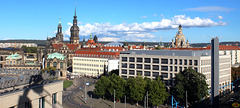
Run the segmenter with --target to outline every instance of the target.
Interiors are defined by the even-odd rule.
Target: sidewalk
[[[94,98],[91,99],[91,95],[90,97],[87,93],[87,103],[85,104],[84,95],[85,95],[84,93],[84,89],[86,88],[82,88],[82,90],[81,90],[75,94],[75,96],[74,101],[79,102],[81,104],[89,106],[90,107],[92,103],[92,108],[113,108],[113,104],[114,105],[112,101],[104,100],[101,98],[98,99]],[[126,107],[128,108],[142,108],[144,107],[139,105],[138,107],[136,105],[132,105],[128,103],[126,103]],[[115,108],[123,108],[125,107],[125,103],[116,103],[115,106]],[[90,86],[88,86],[86,91],[88,92],[86,93],[92,92],[94,88],[94,85]],[[83,94],[83,99],[82,97]]]

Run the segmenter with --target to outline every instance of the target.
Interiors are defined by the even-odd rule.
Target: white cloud
[[[16,38],[3,38],[5,39],[1,39],[4,40],[14,40]]]
[[[70,39],[70,37],[68,36],[63,36],[63,40],[65,41],[69,41]]]
[[[108,37],[105,37],[97,39],[100,41],[119,41],[120,39],[121,38],[116,38]]]
[[[158,15],[156,14],[152,15],[155,17]]]
[[[125,41],[121,39],[126,39],[133,41],[137,41],[137,39],[143,40],[144,39],[150,39],[156,37],[150,33],[161,31],[159,30],[168,30],[177,29],[179,24],[181,24],[184,28],[199,27],[204,27],[219,26],[223,26],[227,24],[226,22],[220,22],[222,21],[217,22],[210,20],[212,19],[206,18],[201,18],[199,17],[191,18],[184,15],[176,15],[172,18],[168,19],[163,18],[160,22],[148,22],[138,23],[126,24],[126,23],[115,25],[111,25],[110,22],[106,23],[98,23],[90,24],[88,23],[84,25],[79,25],[80,31],[80,36],[88,36],[92,33],[104,38],[100,39],[105,41],[108,40],[116,41],[115,40],[120,39],[122,40],[120,41]],[[67,29],[64,33],[64,35],[70,36],[70,29],[72,25],[71,23],[68,23],[69,27]]]
[[[218,18],[219,19],[223,19],[223,17],[219,15]]]
[[[207,6],[205,7],[201,7],[191,8],[183,9],[183,11],[191,11],[206,12],[229,12],[235,9],[231,8],[229,8],[217,6]]]
[[[147,18],[147,16],[141,16],[141,18]]]

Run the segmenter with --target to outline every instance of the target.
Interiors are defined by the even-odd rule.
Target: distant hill
[[[46,40],[26,40],[23,39],[19,40],[0,40],[0,43],[16,43],[14,42],[19,43],[35,43],[39,46],[45,46],[46,44]]]
[[[0,40],[0,43],[16,43],[14,42],[19,43],[35,43],[39,46],[45,46],[47,41],[45,40],[28,40],[21,39],[17,40]],[[210,43],[190,43],[190,46],[193,47],[206,47],[210,45]],[[238,44],[238,46],[240,46],[240,42],[238,41],[231,41],[229,42],[220,42],[220,45],[229,45],[236,46],[234,45]],[[144,43],[144,42],[128,42],[127,41],[128,45],[143,45]],[[145,44],[150,46],[157,45],[160,43],[158,42],[145,42],[145,43]],[[101,41],[98,43],[105,44],[110,43],[110,40],[109,42],[105,41]],[[163,42],[164,46],[169,46],[170,44],[170,42]],[[64,41],[64,43],[69,43],[69,41]],[[123,43],[125,42],[120,42]]]

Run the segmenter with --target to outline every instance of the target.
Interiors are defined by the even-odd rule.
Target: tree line
[[[142,76],[138,76],[134,78],[131,78],[125,79],[113,73],[106,76],[101,76],[100,78],[95,85],[94,94],[104,99],[113,100],[114,91],[115,89],[115,96],[116,100],[123,101],[124,103],[125,95],[129,103],[136,104],[142,103],[142,105],[145,100],[145,96],[146,96],[148,92],[149,104],[149,105],[154,106],[158,106],[164,104],[169,97],[173,95],[178,100],[183,104],[184,103],[186,98],[185,94],[187,90],[188,94],[187,98],[189,103],[192,104],[196,102],[200,102],[203,98],[207,96],[208,92],[208,86],[206,82],[206,79],[204,75],[198,72],[197,72],[191,68],[190,68],[178,73],[175,78],[174,84],[167,93],[167,89],[164,82],[163,82],[161,77],[157,77],[157,78],[152,80],[146,77],[144,79]]]
[[[144,79],[142,76],[138,76],[134,78],[130,78],[126,79],[122,78],[114,73],[109,76],[101,76],[101,77],[97,82],[95,85],[94,94],[103,98],[112,100],[113,99],[114,91],[115,89],[115,96],[116,100],[123,101],[124,101],[126,95],[127,101],[128,99],[130,103],[135,103],[138,105],[141,101],[141,104],[144,100],[144,99],[148,92],[149,103],[153,105],[154,106],[156,106],[164,103],[164,102],[168,97],[169,95],[167,91],[166,90],[165,85],[162,81],[160,77],[155,80],[151,80],[145,77]]]

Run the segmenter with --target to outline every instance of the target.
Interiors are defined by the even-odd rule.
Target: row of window
[[[108,60],[100,60],[88,59],[84,59],[74,58],[74,60],[82,61],[93,62],[108,62]]]
[[[202,66],[207,65],[211,65],[211,60],[209,59],[207,60],[201,60],[201,64]]]
[[[99,72],[97,71],[102,72],[103,72],[103,69],[99,69],[89,68],[84,68],[74,67],[75,70],[79,70],[88,71],[94,71]]]
[[[58,63],[57,62],[53,62],[53,67],[57,68]],[[63,68],[63,62],[60,63],[60,68]],[[50,67],[50,62],[47,62],[47,67]]]
[[[79,63],[74,63],[74,65],[81,66],[85,66],[96,67],[100,67],[98,66],[103,67],[105,66],[103,65],[95,64],[91,64]]]
[[[14,65],[17,64],[15,65],[21,64],[21,63],[20,59],[19,61],[7,61],[7,65]]]
[[[75,56],[89,57],[94,57],[107,58],[115,58],[117,56],[113,55],[102,55],[98,56],[100,55],[90,54],[75,54]]]
[[[186,67],[181,67],[180,65],[178,70],[178,66],[164,66],[162,65],[160,70],[160,66],[158,65],[148,65],[144,64],[146,65],[140,64],[135,64],[137,65],[133,64],[129,64],[129,65],[128,67],[127,63],[122,63],[122,68],[138,69],[153,70],[169,71],[173,71],[178,72],[179,71],[183,71],[183,68],[185,70],[188,68]],[[197,71],[198,71],[197,68],[193,68]],[[144,65],[144,69],[143,67]]]
[[[230,59],[226,58],[222,58],[224,59],[219,59],[219,63],[225,63],[230,62]]]
[[[132,57],[127,58],[129,57],[122,57],[122,62],[133,62],[144,63],[142,62],[147,63],[153,63],[160,64],[158,63],[165,64],[169,64],[184,65],[193,65],[197,66],[198,64],[198,60],[194,60],[180,59],[172,59],[160,58],[162,59],[156,58],[151,58],[153,59],[149,58],[144,58],[136,57],[138,58]],[[161,59],[161,63],[160,61]]]
[[[122,74],[136,75],[140,75],[149,76],[156,77],[161,76],[162,78],[168,78],[168,73],[161,72],[161,75],[160,74],[160,72],[156,72],[146,71],[141,71],[137,70],[136,73],[134,70],[130,70],[128,71],[124,69],[122,69]],[[170,78],[173,78],[173,74],[171,72],[170,74]]]

